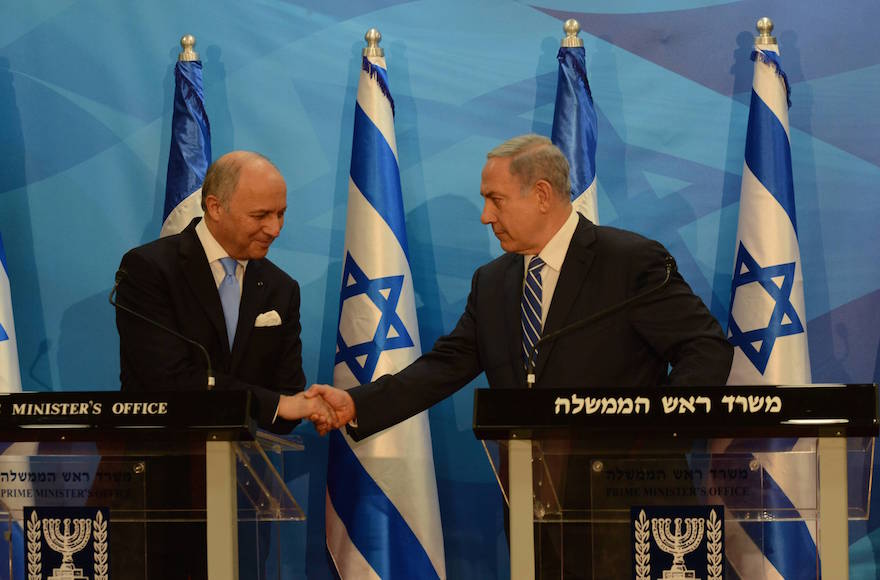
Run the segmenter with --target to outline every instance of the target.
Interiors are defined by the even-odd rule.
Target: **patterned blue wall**
[[[215,157],[240,147],[264,152],[278,164],[289,182],[289,221],[269,256],[303,284],[304,367],[310,381],[331,380],[354,100],[364,31],[373,25],[381,29],[397,111],[396,128],[421,335],[424,347],[453,326],[463,308],[473,269],[502,251],[480,219],[479,175],[486,150],[509,136],[530,131],[550,134],[561,21],[573,15],[582,23],[590,81],[599,114],[598,177],[600,221],[658,238],[673,252],[683,273],[721,321],[726,322],[752,66],[749,57],[756,18],[773,17],[784,63],[792,83],[791,135],[814,381],[871,382],[880,377],[880,270],[877,266],[880,211],[880,120],[874,110],[880,82],[880,47],[875,40],[880,7],[876,0],[743,0],[556,0],[294,1],[224,2],[156,0],[148,3],[47,0],[0,8],[0,226],[8,257],[23,383],[30,390],[118,389],[118,339],[106,296],[123,251],[159,233],[170,129],[174,63],[181,34],[195,34],[204,65],[205,91]],[[430,411],[449,577],[507,577],[508,565],[499,498],[481,447],[470,432],[472,395],[469,387]],[[307,425],[298,429],[309,447],[304,459],[290,464],[291,484],[307,508],[309,523],[284,525],[283,577],[328,577],[323,545],[325,441]],[[878,521],[852,524],[853,577],[876,578]]]

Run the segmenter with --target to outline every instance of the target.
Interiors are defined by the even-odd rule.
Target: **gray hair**
[[[235,151],[222,156],[210,165],[206,173],[202,186],[202,193],[201,206],[203,211],[207,211],[206,197],[212,195],[217,198],[223,207],[228,209],[231,195],[237,188],[242,167],[246,164],[256,161],[261,161],[267,163],[277,170],[277,168],[268,158],[261,154],[249,151]]]
[[[567,200],[570,200],[570,191],[569,164],[561,150],[546,137],[535,134],[527,134],[512,138],[492,149],[487,155],[487,159],[498,158],[510,158],[510,173],[518,178],[524,190],[530,187],[540,179],[546,180],[557,194]]]

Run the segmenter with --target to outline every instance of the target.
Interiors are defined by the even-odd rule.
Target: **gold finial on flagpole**
[[[773,30],[774,25],[771,19],[767,17],[762,17],[757,21],[756,26],[759,34],[755,39],[755,44],[772,45],[776,45],[778,40],[771,34]]]
[[[186,34],[181,38],[180,42],[182,50],[179,54],[178,60],[183,62],[200,60],[198,53],[193,50],[196,40],[194,36],[190,34]]]
[[[561,47],[573,48],[576,47],[583,47],[583,40],[578,35],[580,30],[580,26],[577,20],[573,19],[567,19],[563,25],[563,29],[566,35],[561,42]]]
[[[383,48],[379,47],[382,37],[381,33],[375,28],[370,28],[366,33],[364,37],[367,45],[362,51],[362,55],[366,57],[384,57],[384,52]]]

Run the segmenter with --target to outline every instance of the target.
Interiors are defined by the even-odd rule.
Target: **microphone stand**
[[[530,351],[527,360],[527,388],[532,388],[536,382],[535,367],[537,362],[535,358],[539,346],[551,342],[560,336],[595,322],[605,317],[620,311],[638,301],[643,299],[667,286],[671,279],[672,272],[676,270],[675,259],[668,255],[665,259],[666,274],[663,281],[658,285],[619,303],[598,312],[591,316],[571,324],[551,333],[541,337],[534,345]]]
[[[123,268],[117,271],[114,284],[108,297],[110,304],[117,308],[134,316],[198,348],[204,356],[206,362],[207,382],[207,390],[213,390],[216,382],[213,372],[209,354],[204,346],[193,340],[130,308],[119,303],[113,298],[117,293],[118,286],[127,273]]]

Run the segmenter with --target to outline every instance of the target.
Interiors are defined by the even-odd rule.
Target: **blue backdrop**
[[[876,0],[618,0],[479,0],[365,0],[155,1],[147,3],[45,0],[0,8],[0,226],[8,258],[23,384],[29,390],[118,389],[118,345],[113,312],[106,300],[121,254],[159,234],[170,133],[174,66],[181,34],[194,33],[204,65],[206,105],[212,128],[214,158],[233,149],[256,149],[272,157],[289,181],[289,208],[286,226],[269,256],[302,283],[304,365],[309,381],[330,382],[333,365],[355,94],[364,32],[373,25],[381,30],[397,112],[396,130],[421,337],[426,349],[454,324],[463,309],[473,269],[502,252],[490,231],[480,224],[479,176],[486,150],[514,134],[551,132],[561,22],[572,15],[582,24],[589,77],[599,117],[597,168],[600,221],[658,238],[672,251],[684,276],[722,322],[726,324],[752,68],[749,58],[757,18],[771,16],[792,87],[791,139],[813,379],[817,382],[873,382],[880,376],[880,270],[877,266],[880,212],[880,118],[875,113],[880,82],[880,47],[875,39],[880,7]],[[507,577],[508,568],[499,497],[481,447],[471,433],[472,391],[468,387],[430,411],[449,577]],[[298,429],[309,449],[291,468],[290,482],[307,511],[309,523],[284,525],[283,577],[328,577],[323,545],[325,441],[306,425]],[[853,578],[875,578],[880,535],[874,520],[852,524]]]

